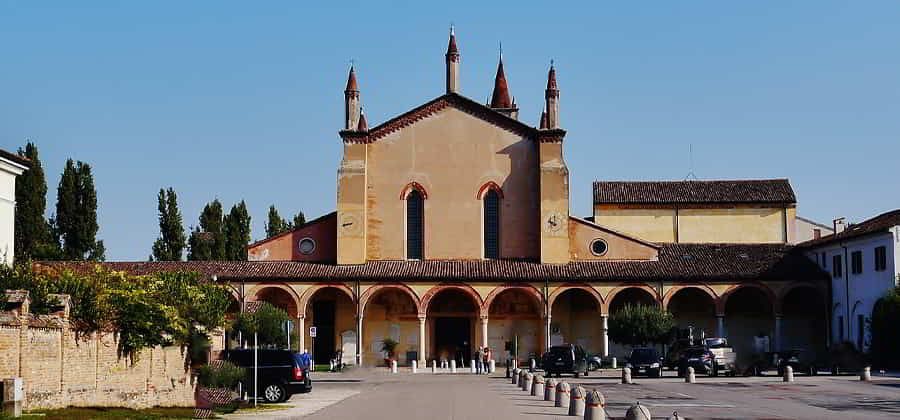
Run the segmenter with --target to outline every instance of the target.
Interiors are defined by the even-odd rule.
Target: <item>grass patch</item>
[[[53,420],[62,420],[123,419],[146,420],[169,419],[191,419],[193,416],[194,408],[163,408],[163,407],[139,410],[135,410],[124,408],[116,408],[88,407],[84,408],[76,407],[64,408],[66,409],[32,411],[25,413],[22,418]]]
[[[293,405],[281,403],[279,404],[260,404],[255,407],[250,403],[247,405],[243,405],[234,412],[236,414],[249,414],[263,412],[267,412],[284,410],[295,407]]]

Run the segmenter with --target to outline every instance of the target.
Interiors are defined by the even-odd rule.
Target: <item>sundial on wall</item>
[[[543,222],[543,229],[547,232],[557,232],[561,230],[563,226],[564,217],[561,213],[557,212],[551,212],[546,215]]]
[[[346,235],[357,235],[361,232],[362,224],[358,216],[354,213],[347,212],[341,215],[339,222],[339,229]]]

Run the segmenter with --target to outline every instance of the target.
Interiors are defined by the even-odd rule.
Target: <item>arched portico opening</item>
[[[655,291],[647,285],[635,285],[633,286],[628,286],[612,291],[607,299],[608,311],[610,315],[614,314],[621,310],[627,305],[653,306],[657,307],[660,305],[658,297]],[[610,342],[609,347],[609,354],[621,358],[627,356],[632,348],[628,346],[620,343]]]
[[[537,291],[530,288],[506,287],[491,295],[487,301],[489,322],[487,330],[488,345],[494,351],[495,359],[502,357],[504,345],[507,341],[515,343],[514,348],[517,352],[517,358],[520,362],[527,361],[531,357],[539,358],[543,350],[542,305]]]
[[[672,293],[666,301],[667,309],[673,316],[678,333],[678,339],[694,338],[694,344],[700,344],[700,340],[704,337],[714,337],[718,335],[716,317],[716,306],[715,297],[707,290],[697,287],[684,287]]]
[[[793,349],[801,349],[813,352],[822,356],[826,350],[827,333],[826,328],[827,305],[823,294],[816,288],[809,286],[798,286],[788,291],[781,300],[782,327],[781,336],[782,343],[780,347],[784,350]]]
[[[413,360],[418,360],[420,334],[419,323],[419,308],[418,301],[414,294],[401,286],[386,286],[375,289],[371,294],[367,293],[363,296],[364,325],[363,330],[364,342],[366,346],[363,353],[363,358],[369,364],[386,364],[385,356],[381,351],[384,340],[390,338],[398,343],[395,356],[398,364],[407,364]]]
[[[308,291],[304,296],[305,304],[301,345],[310,351],[316,364],[328,364],[339,349],[342,353],[342,360],[346,363],[354,363],[356,350],[356,307],[351,293],[345,286],[331,285],[318,285]],[[316,327],[316,338],[310,337],[309,327]],[[351,335],[354,343],[349,343]]]
[[[740,286],[731,290],[724,295],[725,302],[726,336],[730,344],[738,354],[739,362],[747,362],[755,356],[768,351],[774,351],[775,324],[774,319],[773,295],[761,286]]]
[[[469,361],[474,347],[475,327],[480,311],[481,303],[474,291],[461,287],[446,286],[426,295],[423,303],[426,313],[428,336],[429,359],[448,360],[456,360],[460,366]]]
[[[600,311],[602,303],[597,293],[582,288],[572,287],[564,290],[553,297],[551,309],[550,345],[557,345],[565,343],[579,344],[589,353],[603,354],[606,345],[604,337],[604,333]]]

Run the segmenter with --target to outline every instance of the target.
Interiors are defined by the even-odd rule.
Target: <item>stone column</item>
[[[356,362],[357,366],[362,366],[362,357],[364,341],[363,340],[363,316],[358,314],[357,319],[357,347]]]
[[[548,314],[545,318],[544,339],[545,337],[544,345],[544,349],[548,351],[551,346],[551,316]]]
[[[609,357],[609,349],[608,326],[608,315],[601,315],[601,354],[605,357]]]
[[[480,319],[481,329],[481,347],[488,347],[488,317],[483,315]]]
[[[782,350],[782,318],[781,314],[775,314],[775,322],[774,343],[773,350],[778,351]]]
[[[426,340],[425,336],[426,332],[426,316],[418,316],[419,324],[419,338],[418,357],[419,363],[424,367],[426,363]]]
[[[306,333],[305,326],[305,315],[299,315],[297,324],[299,329],[298,338],[297,337],[299,351],[302,352],[305,348],[305,337]]]
[[[720,337],[726,337],[725,315],[723,314],[718,314],[716,315],[717,327],[717,336]]]

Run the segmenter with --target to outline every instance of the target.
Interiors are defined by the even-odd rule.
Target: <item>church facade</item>
[[[477,346],[490,346],[501,360],[505,343],[516,342],[520,359],[539,354],[549,345],[565,342],[580,344],[591,353],[623,356],[626,349],[608,339],[609,315],[628,303],[656,305],[671,311],[680,327],[704,331],[707,336],[727,337],[739,352],[749,352],[755,335],[770,335],[774,348],[822,348],[828,336],[828,282],[822,271],[791,246],[797,202],[788,180],[649,182],[596,182],[592,217],[578,218],[569,213],[569,170],[564,157],[565,131],[560,121],[560,91],[554,66],[548,70],[544,111],[534,126],[524,123],[511,96],[501,57],[490,102],[484,105],[460,94],[461,60],[454,33],[445,54],[446,93],[370,128],[362,109],[362,95],[355,70],[351,68],[345,91],[345,124],[339,135],[344,149],[337,173],[336,210],[289,232],[249,245],[248,262],[106,263],[111,268],[140,273],[174,269],[195,269],[230,285],[238,309],[263,300],[285,309],[295,319],[300,348],[309,348],[319,362],[326,362],[339,349],[347,363],[378,366],[385,361],[380,346],[387,337],[399,342],[397,354],[400,364],[469,356]]]

